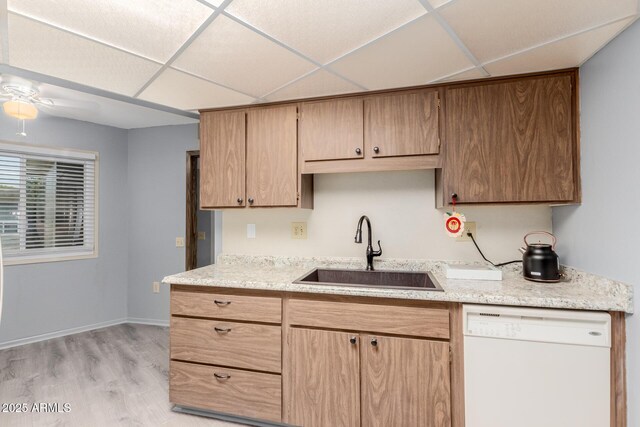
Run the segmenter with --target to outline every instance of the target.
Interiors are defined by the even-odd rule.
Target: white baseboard
[[[106,327],[127,323],[127,318],[117,319],[88,325],[56,331],[44,334],[27,337],[4,342],[0,343],[0,349],[4,349],[56,338]]]
[[[130,317],[128,318],[127,319],[127,323],[142,324],[147,325],[151,325],[167,327],[169,326],[169,320],[161,319],[136,318]]]
[[[24,345],[56,338],[88,331],[117,325],[127,323],[163,326],[169,326],[169,320],[159,319],[133,318],[124,318],[107,321],[79,327],[61,330],[39,335],[17,339],[0,343],[0,350]]]

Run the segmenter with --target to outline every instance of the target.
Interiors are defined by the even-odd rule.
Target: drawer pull
[[[226,328],[214,327],[214,330],[217,332],[222,334],[223,333],[225,334],[231,331],[231,328]]]
[[[214,300],[214,303],[219,306],[226,306],[231,304],[231,301],[228,301]]]
[[[231,378],[231,375],[223,373],[223,374],[214,373],[214,377],[219,380],[227,380]]]

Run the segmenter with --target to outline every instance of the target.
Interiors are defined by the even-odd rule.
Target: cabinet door
[[[338,99],[339,100],[303,103],[301,107],[300,138],[303,160],[308,161],[362,158],[364,154],[363,139],[363,99]]]
[[[289,419],[284,422],[307,427],[344,426],[360,426],[360,380],[358,346],[359,339],[356,334],[319,330],[313,330],[292,328],[289,333],[288,344],[290,374],[288,378],[288,409]],[[349,342],[353,336],[357,339],[355,344]]]
[[[508,82],[453,88],[446,92],[445,118],[446,122],[446,158],[443,171],[445,196],[456,193],[460,203],[505,202],[541,202],[570,201],[574,199],[575,187],[574,171],[577,146],[575,141],[574,114],[572,107],[572,75],[531,78]]]
[[[451,425],[450,397],[449,343],[443,342],[398,338],[367,336],[362,336],[361,346],[362,390],[362,426],[442,427]]]
[[[384,95],[372,97],[365,100],[365,142],[368,157],[377,157],[404,156],[435,154],[439,153],[439,96],[437,91],[431,90],[421,91],[392,95]]]
[[[250,206],[297,206],[297,106],[285,106],[250,110],[247,113],[247,201]]]
[[[230,207],[244,206],[245,190],[245,111],[235,111],[233,112],[210,112],[202,113],[200,119],[200,205],[205,208]]]

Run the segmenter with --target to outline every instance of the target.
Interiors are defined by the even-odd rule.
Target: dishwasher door
[[[609,313],[520,308],[466,304],[463,308],[464,347],[465,420],[468,427],[608,427],[610,423],[610,370],[611,322]]]

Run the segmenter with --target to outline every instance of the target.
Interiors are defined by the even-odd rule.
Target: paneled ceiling
[[[0,61],[8,66],[128,97],[187,111],[208,108],[486,77],[579,66],[638,18],[638,0],[236,0],[0,0]]]

